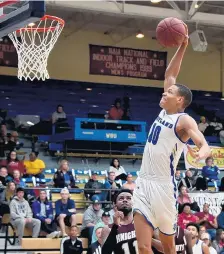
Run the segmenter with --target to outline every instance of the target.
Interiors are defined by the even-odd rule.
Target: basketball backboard
[[[0,38],[1,38],[16,30],[26,26],[27,25],[31,23],[35,23],[37,21],[45,15],[45,2],[41,0],[22,1],[14,0],[6,0],[4,1],[0,1]]]

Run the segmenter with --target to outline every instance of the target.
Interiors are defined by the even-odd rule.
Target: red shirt
[[[191,222],[196,223],[198,221],[198,217],[194,216],[196,215],[191,214],[187,214],[183,212],[178,216],[178,224],[182,229],[186,229],[186,225]]]
[[[215,218],[214,216],[210,214],[206,214],[203,212],[198,212],[195,214],[199,219],[200,220],[206,217],[206,220],[204,224],[207,230],[208,229],[213,229],[215,228],[211,226],[209,222],[215,223],[214,222]]]
[[[2,160],[0,164],[2,165],[0,166],[3,166],[7,167],[8,171],[9,172],[7,173],[12,175],[14,170],[19,170],[21,174],[24,174],[25,168],[24,163],[23,165],[23,161],[12,161],[8,163],[8,161],[6,160]]]
[[[116,107],[112,107],[109,112],[109,118],[115,120],[121,120],[121,119],[123,115],[123,111],[121,108],[117,109]]]

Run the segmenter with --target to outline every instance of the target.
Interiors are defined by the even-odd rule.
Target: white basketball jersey
[[[203,254],[202,246],[203,242],[201,240],[197,240],[199,241],[193,246],[192,251],[193,249],[193,254]]]
[[[141,168],[139,173],[139,177],[151,180],[170,180],[174,181],[174,176],[178,162],[184,147],[185,143],[180,140],[176,133],[176,125],[179,117],[186,113],[179,113],[170,115],[166,114],[166,110],[162,110],[152,125],[149,132],[148,139],[145,146],[143,155]]]

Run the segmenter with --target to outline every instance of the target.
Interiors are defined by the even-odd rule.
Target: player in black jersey
[[[190,232],[181,228],[178,226],[176,231],[175,238],[176,253],[179,254],[193,254],[192,245],[192,236]],[[162,245],[160,241],[158,240],[159,238],[160,237],[156,234],[154,234],[155,239],[153,239],[152,243],[154,254],[158,254],[163,253]]]
[[[115,210],[114,219],[114,223],[109,227],[107,226],[103,228],[102,233],[102,239],[103,243],[102,250],[102,254],[112,254],[110,253],[119,254],[138,254],[138,250],[135,231],[133,220],[133,212],[132,214],[133,203],[132,192],[129,190],[122,190],[118,192],[114,199]]]

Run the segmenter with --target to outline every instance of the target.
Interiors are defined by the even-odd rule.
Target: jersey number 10
[[[129,243],[127,242],[122,244],[122,249],[124,250],[124,254],[132,254],[130,251],[129,247]],[[133,246],[135,249],[135,253],[138,254],[139,253],[138,250],[137,240],[136,240],[132,243],[133,245]]]
[[[154,144],[152,145],[156,145],[158,141],[161,130],[161,126],[157,125],[155,124],[157,123],[154,123],[151,129],[151,131],[148,137],[148,142]]]

